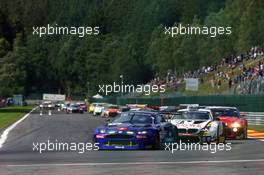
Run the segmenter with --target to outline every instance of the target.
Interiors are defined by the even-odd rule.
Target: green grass
[[[178,87],[176,91],[183,95],[189,96],[193,96],[212,95],[229,95],[234,93],[234,85],[230,90],[228,85],[228,81],[221,78],[221,86],[218,90],[217,85],[217,81],[216,82],[214,89],[211,84],[211,81],[217,72],[215,70],[214,72],[210,72],[210,73],[203,77],[204,82],[203,83],[199,83],[199,89],[197,92],[193,91],[186,91],[185,88],[185,83],[183,83]],[[219,72],[222,72],[227,73],[233,78],[238,75],[242,73],[238,65],[235,69],[231,69],[225,66],[224,66],[219,69]],[[255,65],[260,61],[264,61],[264,57],[262,56],[254,60],[250,59],[251,60],[244,60],[243,63],[247,68],[251,66]],[[155,97],[159,96],[159,93],[152,93],[148,96],[142,95],[139,96],[142,97]],[[162,95],[166,96],[168,94],[172,93],[176,90],[169,88],[167,88],[165,94]]]
[[[23,107],[11,106],[13,107],[0,108],[0,130],[1,130],[7,127],[22,117],[32,109],[32,106],[27,106]]]
[[[264,125],[250,125],[249,124],[248,129],[252,129],[252,130],[264,132]]]

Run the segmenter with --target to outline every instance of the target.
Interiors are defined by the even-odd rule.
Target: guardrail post
[[[51,116],[52,115],[51,111],[51,107],[53,106],[49,105],[48,106],[48,115]]]
[[[40,110],[40,116],[44,115],[43,114],[43,106],[41,105],[39,106]]]

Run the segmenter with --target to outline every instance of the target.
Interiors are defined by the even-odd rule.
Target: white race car
[[[109,105],[105,103],[97,103],[94,108],[93,110],[93,114],[94,116],[98,115],[102,115],[101,114],[105,108],[106,107]]]
[[[209,143],[213,142],[220,143],[224,143],[225,141],[225,131],[224,127],[225,127],[223,123],[214,119],[210,110],[203,109],[199,109],[194,111],[192,111],[185,109],[187,110],[179,110],[177,113],[173,114],[173,116],[170,122],[178,128],[178,134],[180,139],[184,141],[192,142]]]

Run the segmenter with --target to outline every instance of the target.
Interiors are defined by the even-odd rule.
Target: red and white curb
[[[264,132],[261,132],[253,130],[248,130],[248,137],[251,138],[259,139],[260,141],[264,141]]]

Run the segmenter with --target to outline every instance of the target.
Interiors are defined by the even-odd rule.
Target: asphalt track
[[[62,151],[44,152],[40,154],[37,150],[33,151],[33,143],[39,142],[56,141],[67,143],[82,143],[91,142],[92,132],[95,127],[105,122],[103,119],[86,114],[69,114],[57,113],[50,116],[44,115],[41,118],[37,112],[32,114],[22,122],[15,127],[9,134],[7,139],[0,151],[0,175],[11,174],[17,174],[21,175],[34,174],[52,174],[64,175],[69,174],[81,175],[84,174],[113,174],[117,175],[132,174],[164,174],[168,175],[173,174],[212,174],[216,175],[227,174],[235,174],[246,175],[251,174],[258,175],[263,175],[264,171],[264,142],[256,139],[240,140],[230,141],[232,149],[229,151],[218,151],[214,154],[209,151],[183,151],[177,150],[172,155],[171,151],[160,150],[154,151],[150,150],[142,151],[87,151],[81,154],[75,151]]]

